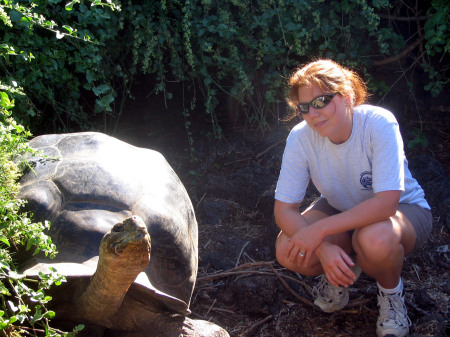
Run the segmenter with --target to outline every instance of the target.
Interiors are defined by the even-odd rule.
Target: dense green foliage
[[[213,132],[218,135],[222,132],[218,117],[220,111],[238,108],[241,120],[254,126],[264,126],[268,120],[276,116],[276,103],[284,100],[285,77],[299,64],[318,57],[329,57],[368,73],[375,69],[373,63],[391,55],[395,56],[411,45],[420,52],[410,52],[409,70],[419,66],[428,74],[429,82],[422,84],[436,96],[449,81],[445,71],[448,66],[449,31],[448,26],[450,5],[444,0],[434,0],[418,8],[417,1],[379,0],[234,0],[214,1],[208,0],[120,1],[81,1],[43,0],[35,1],[1,0],[0,15],[2,19],[0,55],[2,62],[1,80],[6,84],[23,86],[26,99],[16,98],[15,116],[21,122],[38,132],[96,129],[112,133],[123,110],[124,98],[130,97],[133,80],[145,74],[154,78],[154,86],[147,91],[164,96],[165,100],[183,100],[182,113],[189,129],[189,117],[195,111],[205,111]],[[379,92],[388,90],[393,83],[370,82],[371,89]],[[169,83],[178,83],[181,89],[174,93],[167,88]],[[408,21],[408,26],[401,26],[397,20]],[[418,45],[412,42],[418,38]]]
[[[448,58],[450,51],[450,5],[448,1],[444,0],[433,0],[430,7],[427,12],[428,18],[424,25],[425,53],[428,56],[437,56],[438,65],[435,65],[431,62],[423,62],[422,65],[424,69],[428,72],[430,81],[426,84],[425,89],[430,91],[435,96],[444,90],[445,85],[449,83],[449,79],[442,70],[445,67],[439,66],[446,56]]]
[[[165,82],[170,81],[186,82],[195,88],[192,92],[201,93],[201,101],[195,94],[187,95],[186,109],[193,107],[197,101],[204,102],[204,109],[211,118],[213,130],[220,133],[215,113],[216,106],[225,104],[230,99],[241,105],[249,123],[264,124],[270,111],[277,101],[283,100],[284,94],[285,77],[302,61],[310,60],[311,56],[332,58],[349,64],[367,65],[369,61],[360,57],[377,53],[387,54],[392,51],[388,45],[401,47],[403,42],[400,36],[387,29],[379,29],[380,19],[374,12],[389,6],[389,1],[376,1],[373,6],[364,0],[331,1],[315,0],[301,0],[217,1],[204,0],[200,1],[166,1],[137,4],[129,0],[123,7],[125,17],[134,28],[131,37],[135,71],[154,73],[157,77],[156,92],[162,92],[170,99],[172,94],[166,91]]]
[[[62,279],[60,275],[54,274],[44,276],[40,282],[34,281],[38,285],[32,288],[25,282],[24,277],[16,273],[13,258],[19,245],[28,250],[33,249],[35,253],[42,252],[51,258],[56,252],[56,248],[49,237],[42,232],[48,227],[48,223],[36,223],[32,221],[29,215],[21,211],[24,202],[16,199],[19,188],[17,181],[20,172],[19,163],[15,162],[16,156],[32,150],[28,148],[27,140],[30,135],[25,129],[11,118],[10,111],[14,106],[14,102],[10,100],[8,92],[14,92],[20,94],[19,90],[0,85],[0,238],[0,330],[4,336],[20,335],[22,330],[27,328],[28,334],[35,335],[38,330],[46,331],[46,335],[55,335],[56,331],[49,327],[48,320],[54,316],[53,312],[46,309],[45,305],[51,298],[44,293],[53,284],[59,284]]]
[[[86,129],[92,125],[92,113],[113,111],[110,105],[114,100],[115,93],[111,81],[114,76],[113,69],[105,66],[104,60],[107,56],[102,48],[117,36],[119,16],[111,15],[113,9],[118,9],[113,3],[98,0],[87,2],[79,0],[72,1],[52,0],[26,1],[0,0],[1,40],[0,50],[2,81],[13,87],[22,86],[27,96],[16,96],[15,118],[23,124],[31,127],[35,130],[40,129],[51,131],[66,131],[72,128]],[[95,97],[95,105],[83,107],[82,95]]]
[[[58,94],[65,98],[62,83],[71,79],[73,69],[65,65],[67,46],[58,49],[59,44],[45,44],[49,41],[33,32],[36,27],[52,32],[59,39],[69,35],[76,42],[81,39],[79,33],[68,25],[63,26],[65,32],[59,31],[56,24],[33,10],[37,3],[1,1],[0,16],[4,25],[0,56],[5,74],[0,81],[0,301],[0,333],[4,336],[39,335],[52,336],[67,335],[67,333],[52,328],[48,321],[56,315],[45,306],[52,298],[45,293],[51,286],[60,284],[65,279],[54,270],[48,275],[41,274],[41,280],[27,280],[24,276],[17,273],[15,257],[19,250],[44,254],[51,259],[56,253],[56,248],[49,237],[44,232],[49,226],[49,222],[37,223],[32,220],[32,215],[23,211],[24,201],[17,198],[19,188],[18,179],[25,164],[17,160],[26,152],[34,153],[26,143],[32,134],[15,119],[30,123],[37,113],[42,113],[38,107],[53,104],[51,111],[58,113]],[[100,101],[108,92],[93,86],[100,77],[93,75],[90,81],[92,87],[86,86],[94,91],[102,91],[98,96]],[[32,94],[26,95],[18,82],[25,85]],[[70,51],[79,56],[79,51],[75,45]],[[16,118],[11,116],[17,101]],[[79,0],[65,5],[69,12],[73,4]],[[81,36],[87,41],[89,35],[84,31]],[[51,82],[52,77],[57,79],[55,87]],[[86,44],[95,47],[98,42]],[[78,105],[77,98],[70,103]],[[76,326],[73,333],[83,327]],[[102,1],[93,1],[100,6]],[[21,28],[14,32],[14,26]]]

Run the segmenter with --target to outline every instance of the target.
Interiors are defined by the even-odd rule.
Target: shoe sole
[[[376,334],[379,337],[405,337],[409,336],[409,330],[406,334],[402,335],[399,335],[391,333],[384,334],[380,333],[377,329]]]
[[[315,303],[314,302],[314,307],[321,311],[325,313],[333,313],[338,311],[341,310],[346,307],[349,301],[349,298],[347,293],[347,299],[345,300],[344,301],[343,305],[338,306],[334,308],[326,309],[321,308],[320,306]]]

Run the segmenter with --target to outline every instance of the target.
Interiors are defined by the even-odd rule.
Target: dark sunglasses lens
[[[322,97],[318,97],[311,102],[311,104],[314,108],[319,109],[323,108],[324,107],[330,103],[332,99],[332,97],[328,96],[320,96]]]
[[[299,109],[301,113],[306,114],[309,112],[309,106],[311,106],[316,109],[320,109],[323,108],[328,105],[336,94],[333,94],[329,95],[324,95],[316,98],[309,103],[299,104],[298,105],[298,109]]]

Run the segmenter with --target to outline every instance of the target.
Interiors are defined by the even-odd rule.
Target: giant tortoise
[[[45,135],[30,140],[31,147],[40,151],[39,155],[28,158],[32,167],[21,179],[21,189],[19,197],[28,201],[27,210],[32,212],[36,221],[50,220],[51,224],[49,233],[59,252],[53,261],[39,255],[28,259],[22,271],[26,276],[37,276],[39,272],[48,272],[51,266],[67,277],[67,284],[54,288],[52,304],[58,320],[84,323],[107,336],[229,336],[225,330],[212,323],[188,318],[190,302],[196,278],[198,265],[198,228],[191,201],[183,185],[176,174],[161,154],[152,150],[136,147],[104,134],[92,132]]]

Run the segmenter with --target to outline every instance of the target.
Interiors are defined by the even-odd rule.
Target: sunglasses
[[[334,94],[329,94],[320,96],[313,99],[311,102],[307,103],[299,103],[297,106],[298,110],[303,114],[307,114],[309,111],[309,107],[311,106],[316,109],[321,109],[328,105],[332,100],[333,98],[337,93],[332,93]]]

